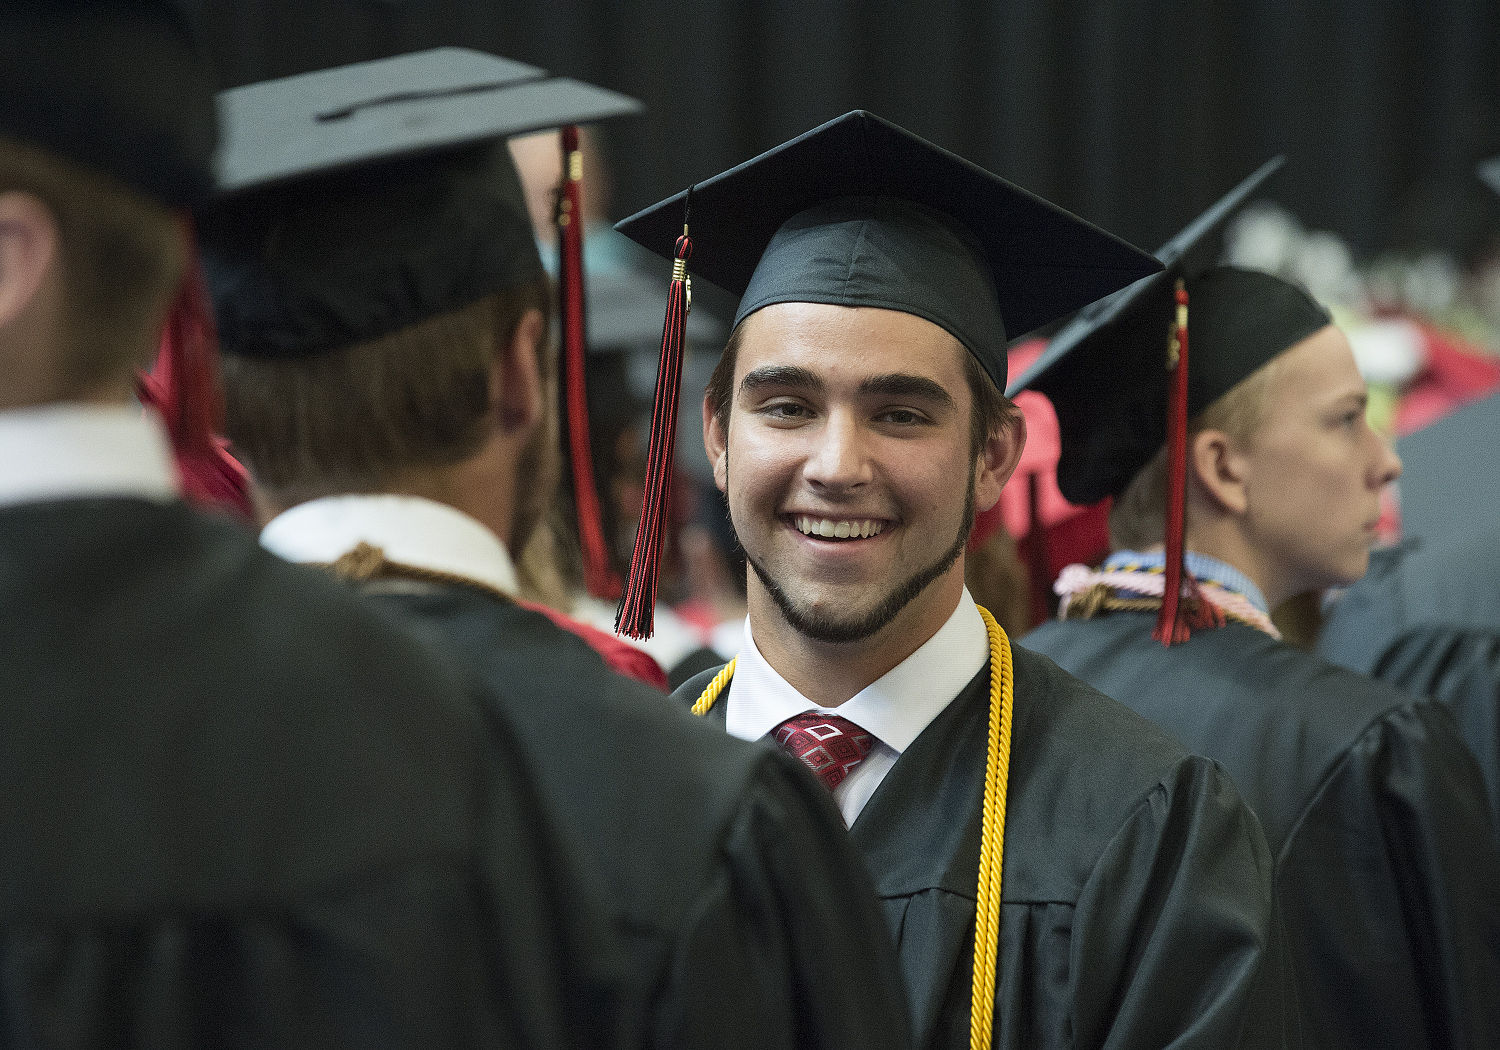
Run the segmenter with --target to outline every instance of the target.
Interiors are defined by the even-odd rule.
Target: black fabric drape
[[[180,0],[202,27],[227,85],[441,43],[466,43],[636,95],[648,104],[648,114],[609,129],[617,218],[853,107],[869,108],[1151,249],[1267,157],[1284,150],[1292,161],[1273,193],[1312,227],[1335,230],[1366,255],[1391,247],[1428,246],[1466,252],[1500,230],[1500,201],[1474,180],[1474,161],[1500,151],[1500,6],[1481,0],[1311,0],[1236,0],[1235,4],[1107,0],[1060,5],[1048,0],[871,0],[761,0],[757,2],[642,0],[245,0]]]

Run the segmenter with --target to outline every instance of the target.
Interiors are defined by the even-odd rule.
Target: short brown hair
[[[980,448],[991,434],[1016,426],[1021,414],[1015,403],[1005,396],[974,356],[965,350],[963,354],[965,377],[971,393],[971,454],[978,455]],[[706,387],[706,395],[719,426],[727,431],[729,413],[733,398],[733,380],[737,355],[742,337],[743,323],[733,330]]]
[[[1164,542],[1166,495],[1166,451],[1164,445],[1136,475],[1114,503],[1109,514],[1110,544],[1115,549],[1142,549]],[[1188,443],[1198,434],[1208,430],[1222,431],[1239,444],[1248,445],[1261,423],[1268,402],[1271,383],[1278,370],[1279,355],[1241,381],[1188,421]]]
[[[147,363],[140,358],[155,348],[152,339],[163,322],[186,265],[186,242],[180,222],[168,208],[108,177],[24,143],[0,137],[0,193],[21,192],[38,198],[52,215],[58,229],[60,265],[65,299],[59,358],[54,362],[56,395],[60,400],[118,378]]]
[[[528,310],[550,311],[550,288],[544,279],[491,295],[460,309],[432,317],[384,336],[327,353],[283,360],[225,354],[222,365],[226,396],[226,433],[262,487],[280,502],[294,503],[332,493],[381,490],[406,471],[457,464],[475,452],[488,434],[491,365]],[[539,349],[544,377],[551,374],[553,356],[545,346]]]

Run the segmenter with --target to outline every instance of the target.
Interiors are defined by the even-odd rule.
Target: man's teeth
[[[796,528],[805,535],[839,539],[856,538],[866,538],[876,535],[882,531],[883,525],[880,521],[866,520],[838,520],[798,515],[793,518]]]

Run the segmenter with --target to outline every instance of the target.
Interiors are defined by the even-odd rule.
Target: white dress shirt
[[[133,405],[60,404],[0,411],[0,507],[48,500],[104,496],[136,497],[165,502],[177,499],[181,491],[167,436],[155,415]]]
[[[332,563],[362,542],[380,548],[388,561],[416,568],[458,575],[511,595],[517,593],[517,573],[504,543],[483,524],[451,506],[421,497],[385,494],[348,494],[317,499],[298,505],[270,520],[260,535],[261,546],[286,560],[301,563]]]
[[[851,826],[898,758],[989,661],[988,633],[972,598],[965,587],[956,608],[945,624],[907,659],[837,708],[820,707],[803,696],[769,665],[754,642],[748,618],[726,706],[726,726],[731,735],[751,741],[765,736],[787,719],[807,711],[838,715],[858,725],[878,740],[869,754],[832,793],[847,824]]]

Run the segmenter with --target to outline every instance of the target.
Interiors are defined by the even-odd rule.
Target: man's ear
[[[703,437],[706,454],[712,468],[716,485],[721,492],[727,491],[727,434],[716,416],[713,404],[709,395],[705,394],[701,406],[702,417]]]
[[[1016,469],[1024,449],[1027,434],[1024,416],[1018,409],[1009,423],[991,432],[981,447],[977,463],[977,474],[975,484],[975,510],[980,513],[989,510],[998,502],[1001,491]]]
[[[1243,516],[1248,506],[1248,488],[1246,480],[1244,458],[1230,437],[1224,431],[1208,429],[1190,437],[1187,453],[1187,472],[1207,498],[1213,501],[1225,513]]]
[[[11,323],[35,301],[45,280],[56,268],[59,249],[57,224],[51,212],[42,201],[29,193],[11,191],[0,194],[0,328]]]
[[[540,310],[533,308],[525,311],[507,342],[501,346],[491,371],[490,397],[503,431],[514,434],[529,434],[543,418],[546,410],[544,384],[542,378],[541,354],[546,352],[547,323]]]

